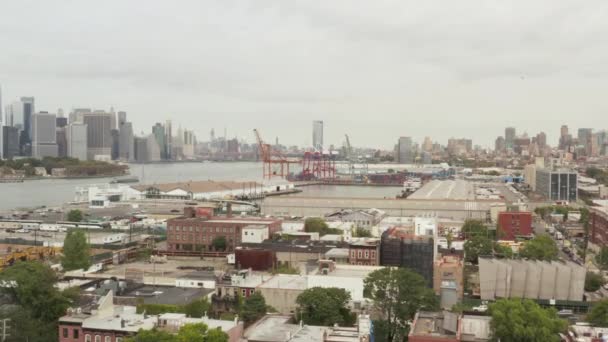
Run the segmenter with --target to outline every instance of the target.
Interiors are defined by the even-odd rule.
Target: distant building
[[[82,116],[82,122],[87,125],[87,157],[90,161],[96,159],[96,156],[111,156],[112,142],[112,137],[111,133],[112,125],[112,113],[108,113],[104,111],[95,111],[91,113],[84,113]]]
[[[57,116],[56,121],[56,127],[58,128],[62,128],[67,126],[68,122],[68,118],[61,116]]]
[[[165,131],[165,127],[160,123],[156,123],[152,128],[152,134],[159,148],[159,160],[167,160],[167,136]],[[155,160],[155,157],[151,157],[151,160]],[[150,149],[150,146],[147,147]]]
[[[381,254],[380,265],[386,266],[406,267],[416,272],[425,278],[429,287],[433,287],[433,271],[434,249],[433,239],[429,237],[416,237],[410,233],[401,229],[400,227],[395,227],[387,230],[382,234],[381,241]]]
[[[324,126],[323,121],[317,120],[313,122],[313,134],[312,138],[313,144],[313,148],[317,151],[322,152],[323,150],[323,134],[324,136],[323,129],[324,129],[323,124]]]
[[[70,123],[66,128],[67,153],[67,157],[74,158],[81,160],[87,160],[87,140],[88,129],[86,124],[75,122],[77,123]]]
[[[58,153],[56,138],[56,115],[43,112],[32,114],[30,119],[31,121],[32,155],[34,158],[57,157]]]
[[[121,120],[121,113],[124,113],[125,119],[126,121],[126,113],[122,112],[119,112],[119,149],[119,159],[127,161],[135,160],[134,139],[132,123]]]
[[[514,240],[518,237],[528,237],[533,234],[532,221],[532,212],[516,212],[508,211],[499,213],[498,218],[498,236],[500,240]]]
[[[505,144],[505,149],[513,149],[516,136],[516,128],[514,127],[507,127],[505,130],[505,138],[504,136]]]
[[[146,161],[149,162],[156,162],[162,160],[162,158],[163,154],[162,149],[158,142],[158,137],[154,134],[150,134],[147,138],[147,156]]]
[[[32,131],[32,116],[35,112],[35,101],[34,97],[22,97],[20,101],[22,117],[22,131],[20,137],[20,145],[22,155],[31,156]]]
[[[537,169],[536,174],[536,192],[542,195],[549,200],[554,201],[566,201],[575,202],[578,198],[577,194],[578,184],[577,185],[578,175],[576,171],[566,170],[554,170],[545,168],[543,169]]]
[[[133,160],[139,163],[145,163],[149,161],[148,156],[148,139],[145,137],[135,137],[134,140],[134,156]]]
[[[412,138],[408,137],[400,137],[398,141],[397,148],[397,159],[398,163],[403,164],[412,164],[414,160],[414,155]]]
[[[0,159],[12,159],[15,157],[19,156],[19,129],[16,127],[6,126],[2,126],[0,129]]]
[[[119,158],[120,138],[118,129],[112,129],[111,132],[112,143],[111,146],[111,159],[114,160],[118,160]]]
[[[58,151],[57,156],[61,158],[67,157],[67,144],[66,127],[60,127],[58,126],[56,130],[56,139]]]

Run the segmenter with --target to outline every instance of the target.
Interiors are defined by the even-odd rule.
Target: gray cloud
[[[138,131],[147,130],[154,122],[169,119],[196,129],[203,139],[212,127],[253,141],[251,129],[258,126],[269,139],[277,135],[285,143],[310,144],[311,119],[325,119],[328,142],[340,144],[344,133],[349,133],[354,143],[389,148],[400,134],[422,139],[426,134],[444,143],[450,136],[471,136],[477,144],[490,145],[508,124],[532,134],[544,129],[554,141],[561,123],[599,128],[607,126],[604,93],[606,88],[608,49],[603,43],[608,32],[608,3],[601,1],[466,1],[450,2],[428,1],[284,1],[280,0],[143,2],[137,1],[25,1],[6,1],[0,4],[0,78],[5,102],[22,95],[35,95],[39,110],[85,106],[107,108],[112,105],[128,112]]]

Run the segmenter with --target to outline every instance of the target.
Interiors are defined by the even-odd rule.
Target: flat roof
[[[463,180],[433,180],[409,196],[408,199],[440,199],[475,200],[475,192],[473,183]]]
[[[247,340],[274,342],[283,342],[287,341],[294,342],[316,342],[323,340],[323,333],[327,328],[323,327],[294,324],[288,323],[292,320],[292,316],[267,315],[254,325],[248,328],[244,335]]]
[[[143,298],[145,304],[163,304],[176,305],[178,304],[182,305],[198,298],[205,296],[214,291],[213,289],[193,288],[179,288],[171,286],[162,286],[147,285],[131,290],[121,295],[125,297],[132,297]]]
[[[258,286],[260,288],[277,288],[282,289],[303,290],[307,289],[307,276],[297,275],[278,274]]]

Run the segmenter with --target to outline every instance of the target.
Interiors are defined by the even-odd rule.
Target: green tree
[[[223,236],[218,236],[212,241],[212,245],[215,251],[225,251],[227,246],[227,241],[225,237]]]
[[[266,304],[265,299],[261,293],[257,292],[245,299],[240,311],[240,315],[244,322],[248,325],[256,321],[262,317],[266,314]]]
[[[200,318],[202,317],[211,310],[211,305],[206,297],[202,297],[187,304],[183,307],[183,311],[187,316],[191,317]]]
[[[591,272],[587,272],[586,274],[585,283],[585,291],[592,292],[594,292],[600,289],[606,282],[603,276],[600,274],[595,273]]]
[[[558,259],[558,255],[559,251],[557,246],[554,240],[547,234],[541,234],[526,242],[524,244],[522,248],[519,253],[521,257],[536,260],[550,261]]]
[[[83,215],[82,211],[77,209],[74,209],[69,211],[67,216],[67,220],[71,222],[81,222],[83,219]]]
[[[495,243],[494,246],[494,250],[495,254],[506,258],[513,258],[513,251],[510,247],[502,245],[498,243]]]
[[[608,248],[607,246],[603,246],[600,251],[595,257],[595,261],[598,267],[603,270],[607,270],[608,268]]]
[[[371,232],[367,229],[360,227],[358,227],[354,229],[354,237],[372,237],[372,236]]]
[[[595,303],[592,307],[586,318],[587,322],[588,322],[594,326],[601,327],[608,327],[608,298],[603,300]]]
[[[67,271],[82,269],[86,270],[91,266],[90,255],[90,248],[84,231],[77,229],[70,229],[67,234],[64,240],[63,255],[61,262],[63,269]]]
[[[134,336],[126,339],[125,342],[177,342],[176,336],[167,332],[155,329],[149,330],[144,330],[140,329],[138,333]]]
[[[0,294],[4,297],[2,302],[11,304],[3,307],[3,318],[11,318],[11,340],[18,341],[43,342],[57,340],[57,321],[60,316],[64,315],[67,309],[74,300],[79,291],[72,289],[60,291],[54,286],[57,281],[55,273],[51,268],[37,261],[28,261],[26,262],[18,262],[12,266],[0,272],[0,282],[13,285],[0,287]]]
[[[305,232],[317,232],[321,233],[323,231],[328,229],[329,228],[326,222],[322,218],[318,217],[310,217],[305,219],[304,228]]]
[[[176,337],[176,342],[207,342],[211,341],[216,342],[228,342],[228,335],[219,329],[215,329],[209,330],[206,324],[202,323],[197,323],[195,324],[186,324],[180,328]]]
[[[305,324],[314,325],[330,326],[336,324],[344,326],[354,324],[354,320],[348,308],[346,307],[351,297],[349,292],[341,288],[331,288],[313,287],[302,292],[296,299],[297,308],[296,313],[296,318],[300,318]]]
[[[409,324],[418,310],[434,310],[438,309],[438,300],[433,290],[427,287],[426,280],[418,274],[406,268],[397,268],[388,267],[371,272],[364,281],[364,296],[373,300],[374,305],[384,326],[386,327],[383,333],[387,337],[385,341],[391,342],[402,341],[407,337],[407,332],[409,328]]]
[[[462,234],[463,234],[465,239],[468,239],[474,236],[481,236],[488,237],[488,228],[484,225],[482,221],[478,220],[468,219],[470,220],[466,220],[461,230]]]
[[[549,342],[553,341],[557,342],[561,340],[558,333],[566,331],[567,326],[567,322],[558,318],[557,313],[555,309],[544,309],[532,300],[508,299],[501,299],[489,306],[491,317],[491,325],[493,337],[492,341],[511,342],[529,342],[544,341]]]
[[[492,255],[492,240],[482,235],[474,235],[465,242],[464,247],[465,256],[465,260],[474,263],[478,263],[478,256],[488,256]]]

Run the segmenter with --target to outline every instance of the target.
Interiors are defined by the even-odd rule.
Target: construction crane
[[[352,147],[349,138],[348,134],[345,134],[346,144],[346,155],[347,159],[350,159],[352,156]]]
[[[300,164],[301,160],[288,159],[279,152],[273,150],[270,144],[265,143],[262,139],[258,130],[253,129],[258,145],[260,158],[262,159],[263,165],[263,179],[270,179],[273,177],[279,177],[284,178],[290,174],[289,168],[290,164]]]

